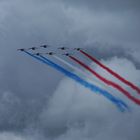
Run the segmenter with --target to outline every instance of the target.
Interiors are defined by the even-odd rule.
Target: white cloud
[[[39,134],[34,134],[30,135],[26,134],[22,134],[7,132],[1,132],[0,135],[0,140],[40,140],[38,139],[44,140],[44,138],[43,137],[38,135]],[[48,140],[47,138],[46,140]]]
[[[115,107],[107,100],[103,97],[95,94],[82,87],[78,84],[68,79],[62,80],[53,96],[49,103],[49,106],[45,109],[41,116],[41,120],[43,127],[47,130],[55,131],[59,134],[56,140],[64,139],[67,140],[74,140],[78,139],[85,140],[90,140],[92,139],[99,140],[103,139],[108,140],[131,140],[133,137],[133,140],[137,140],[140,136],[137,128],[140,128],[139,117],[138,117],[140,113],[139,108],[137,105],[132,104],[124,97],[121,98],[126,101],[132,110],[132,112],[126,113],[122,113],[118,111],[116,107]],[[116,68],[122,75],[124,71],[127,71],[126,77],[136,83],[140,81],[140,77],[132,76],[132,74],[136,74],[140,72],[136,69],[132,63],[125,59],[114,58],[107,62],[104,61],[107,65],[114,69]],[[114,90],[111,90],[115,93],[116,95],[119,93]],[[100,72],[98,67],[96,70]],[[133,130],[136,128],[136,131]]]
[[[15,134],[11,133],[3,132],[4,133],[0,133],[0,140],[29,140],[21,136],[19,136]]]

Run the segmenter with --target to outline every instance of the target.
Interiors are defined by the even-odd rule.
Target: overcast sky
[[[61,74],[49,67],[35,61],[31,58],[22,53],[15,51],[19,48],[26,48],[36,46],[43,44],[49,44],[55,47],[61,46],[74,47],[82,47],[102,61],[107,65],[115,70],[128,79],[136,84],[140,87],[140,15],[140,0],[53,0],[0,0],[0,140],[75,140],[79,139],[84,140],[132,140],[139,140],[140,136],[140,107],[134,104],[128,100],[118,92],[113,89],[109,91],[120,97],[130,105],[132,111],[129,113],[122,114],[107,100],[101,96],[97,95],[82,87],[78,84],[68,79]],[[96,71],[108,78],[113,79],[94,64],[91,64]],[[103,87],[108,90],[107,86]],[[129,90],[128,87],[124,87]]]

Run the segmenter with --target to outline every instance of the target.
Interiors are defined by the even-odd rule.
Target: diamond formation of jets
[[[30,50],[34,51],[42,48],[47,48],[51,46],[47,45],[44,44],[38,47],[34,47],[26,48],[16,49],[19,51],[26,51]],[[67,51],[68,49],[77,50],[75,51],[79,51],[83,48],[74,48],[62,47],[58,47],[60,48],[56,48],[63,51]],[[42,54],[46,55],[44,54],[49,55],[55,55],[56,53],[52,51],[50,52],[42,53],[38,52],[33,55],[35,55],[39,56],[40,55],[44,55]],[[73,54],[67,52],[63,54],[60,55],[62,55],[69,56]]]

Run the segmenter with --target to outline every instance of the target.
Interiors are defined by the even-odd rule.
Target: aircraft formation
[[[108,91],[102,88],[103,86],[108,86],[108,88],[112,88],[122,94],[127,98],[134,103],[138,105],[140,105],[140,98],[136,97],[129,91],[124,87],[118,83],[108,79],[97,72],[82,60],[78,57],[75,54],[75,52],[82,57],[89,60],[97,65],[102,69],[106,71],[115,78],[133,90],[139,95],[140,93],[140,89],[138,86],[124,78],[124,77],[114,71],[113,70],[102,63],[93,56],[88,53],[82,48],[71,48],[62,46],[62,47],[55,48],[49,45],[45,45],[43,44],[42,46],[36,47],[25,48],[17,49],[19,51],[23,52],[41,62],[48,65],[53,68],[62,73],[66,76],[72,79],[90,90],[95,93],[98,93],[102,95],[113,103],[119,110],[123,112],[130,109],[129,107],[123,100],[109,92],[110,90]],[[53,57],[62,63],[68,66],[72,69],[78,73],[76,73],[72,72],[64,67],[51,60],[47,56],[47,55]],[[91,73],[92,77],[87,75],[86,71]],[[89,82],[83,77],[85,76],[92,82]],[[49,48],[53,48],[53,51],[48,51],[47,49]],[[64,59],[63,56],[65,56],[70,59],[66,60]],[[75,64],[75,65],[71,63],[72,62],[76,63]],[[41,52],[41,49],[43,49],[43,52]],[[101,88],[99,85],[103,85]],[[81,73],[80,77],[78,74],[80,74]],[[78,68],[81,67],[82,69]],[[83,69],[84,67],[85,71]],[[79,67],[76,66],[78,65]]]

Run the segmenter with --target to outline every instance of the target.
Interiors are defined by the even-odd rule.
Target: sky
[[[104,89],[108,90],[125,101],[131,108],[131,112],[123,113],[119,112],[115,106],[103,97],[92,92],[69,79],[62,74],[45,65],[36,61],[24,54],[16,50],[19,48],[27,48],[47,44],[54,46],[54,49],[61,46],[66,46],[71,48],[76,47],[84,48],[86,51],[95,56],[105,64],[140,87],[140,26],[140,1],[138,0],[82,0],[0,0],[0,140],[75,140],[79,139],[84,140],[133,140],[139,140],[140,136],[140,108],[114,89],[104,86]],[[85,60],[94,70],[107,78],[114,80],[112,77],[102,70],[96,65],[87,60]],[[125,86],[125,88],[135,94],[132,90]],[[114,81],[120,84],[118,80]]]

